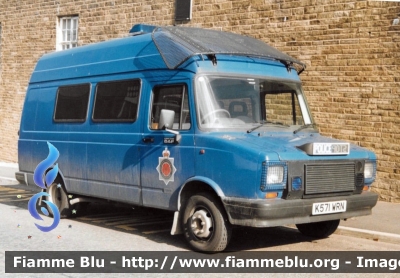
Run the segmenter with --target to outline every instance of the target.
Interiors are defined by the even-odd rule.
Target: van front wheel
[[[186,204],[183,216],[183,225],[185,238],[194,249],[201,252],[216,252],[223,251],[226,247],[230,239],[231,233],[231,226],[226,216],[226,214],[221,204],[215,196],[207,192],[203,192],[189,198]]]
[[[47,201],[51,202],[56,205],[60,213],[60,217],[62,218],[66,218],[71,216],[72,214],[72,207],[69,202],[67,193],[63,185],[58,183],[54,183],[49,187],[47,188],[47,192],[50,196],[47,197]],[[53,212],[52,214],[51,209],[50,207],[49,213],[52,217],[53,216]]]
[[[325,238],[329,236],[336,231],[337,228],[340,222],[340,220],[329,220],[331,221],[326,221],[310,223],[300,224],[296,224],[296,226],[301,233],[307,236],[309,236],[317,238]]]

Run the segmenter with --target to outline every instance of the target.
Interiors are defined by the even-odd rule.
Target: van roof
[[[175,69],[194,56],[206,56],[215,62],[217,53],[238,56],[257,57],[264,59],[281,61],[289,70],[293,65],[300,74],[305,68],[305,64],[259,40],[245,36],[226,32],[199,28],[174,26],[162,27],[140,24],[134,26],[130,31],[131,36],[88,45],[51,53],[43,55],[38,62],[30,80],[31,83],[108,74],[145,70],[160,69]]]
[[[42,82],[102,75],[113,74],[143,70],[166,69],[166,66],[153,42],[152,43],[151,34],[146,34],[139,36],[132,36],[110,40],[98,43],[90,44],[66,50],[53,52],[42,56],[39,60],[31,76],[30,83]]]
[[[173,69],[177,68],[187,60],[194,56],[203,55],[211,55],[222,54],[257,57],[276,60],[282,62],[288,67],[294,64],[300,67],[301,72],[305,68],[305,64],[278,50],[259,40],[250,37],[228,32],[199,28],[174,26],[161,27],[145,25],[135,25],[130,32],[134,34],[138,34],[152,32],[152,38],[168,68]]]

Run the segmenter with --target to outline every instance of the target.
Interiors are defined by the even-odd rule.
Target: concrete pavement
[[[382,201],[378,201],[377,205],[372,210],[372,214],[367,216],[358,217],[349,219],[346,221],[341,221],[339,228],[335,233],[338,234],[353,236],[369,239],[376,241],[380,241],[400,244],[400,203],[391,203]]]
[[[16,182],[15,177],[15,172],[18,171],[18,164],[16,163],[10,163],[0,162],[0,185],[5,184],[11,184]]]
[[[335,233],[337,234],[369,239],[375,241],[379,241],[400,244],[400,203],[393,203],[378,201],[377,205],[372,210],[372,214],[367,216],[352,218],[345,221],[342,220],[339,227]],[[27,185],[22,185],[17,182],[14,175],[18,169],[18,165],[14,163],[8,163],[0,162],[0,185],[6,185],[26,189]],[[28,187],[33,190],[39,192],[39,188]]]

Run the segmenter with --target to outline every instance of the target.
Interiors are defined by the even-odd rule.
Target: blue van
[[[376,157],[374,153],[358,146],[320,135],[312,116],[303,92],[299,75],[305,68],[304,64],[256,39],[231,33],[187,27],[136,25],[130,30],[130,36],[44,55],[38,62],[31,76],[22,115],[18,145],[19,170],[16,174],[17,180],[34,186],[33,174],[36,167],[48,154],[48,141],[59,150],[58,175],[53,183],[47,185],[48,200],[56,204],[62,216],[67,217],[78,203],[102,199],[140,206],[159,208],[175,212],[171,234],[183,234],[193,249],[203,252],[215,252],[224,250],[229,242],[234,225],[257,227],[267,227],[295,224],[302,234],[320,238],[327,237],[335,231],[341,219],[370,214],[379,196],[370,191],[376,172]]]

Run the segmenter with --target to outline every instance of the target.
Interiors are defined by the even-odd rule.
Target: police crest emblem
[[[174,182],[174,175],[176,171],[176,169],[174,165],[174,158],[171,158],[170,155],[168,148],[164,148],[166,149],[162,152],[162,157],[159,157],[159,163],[157,167],[158,168],[156,168],[159,174],[159,180],[165,181],[164,182],[166,186],[169,182]]]

